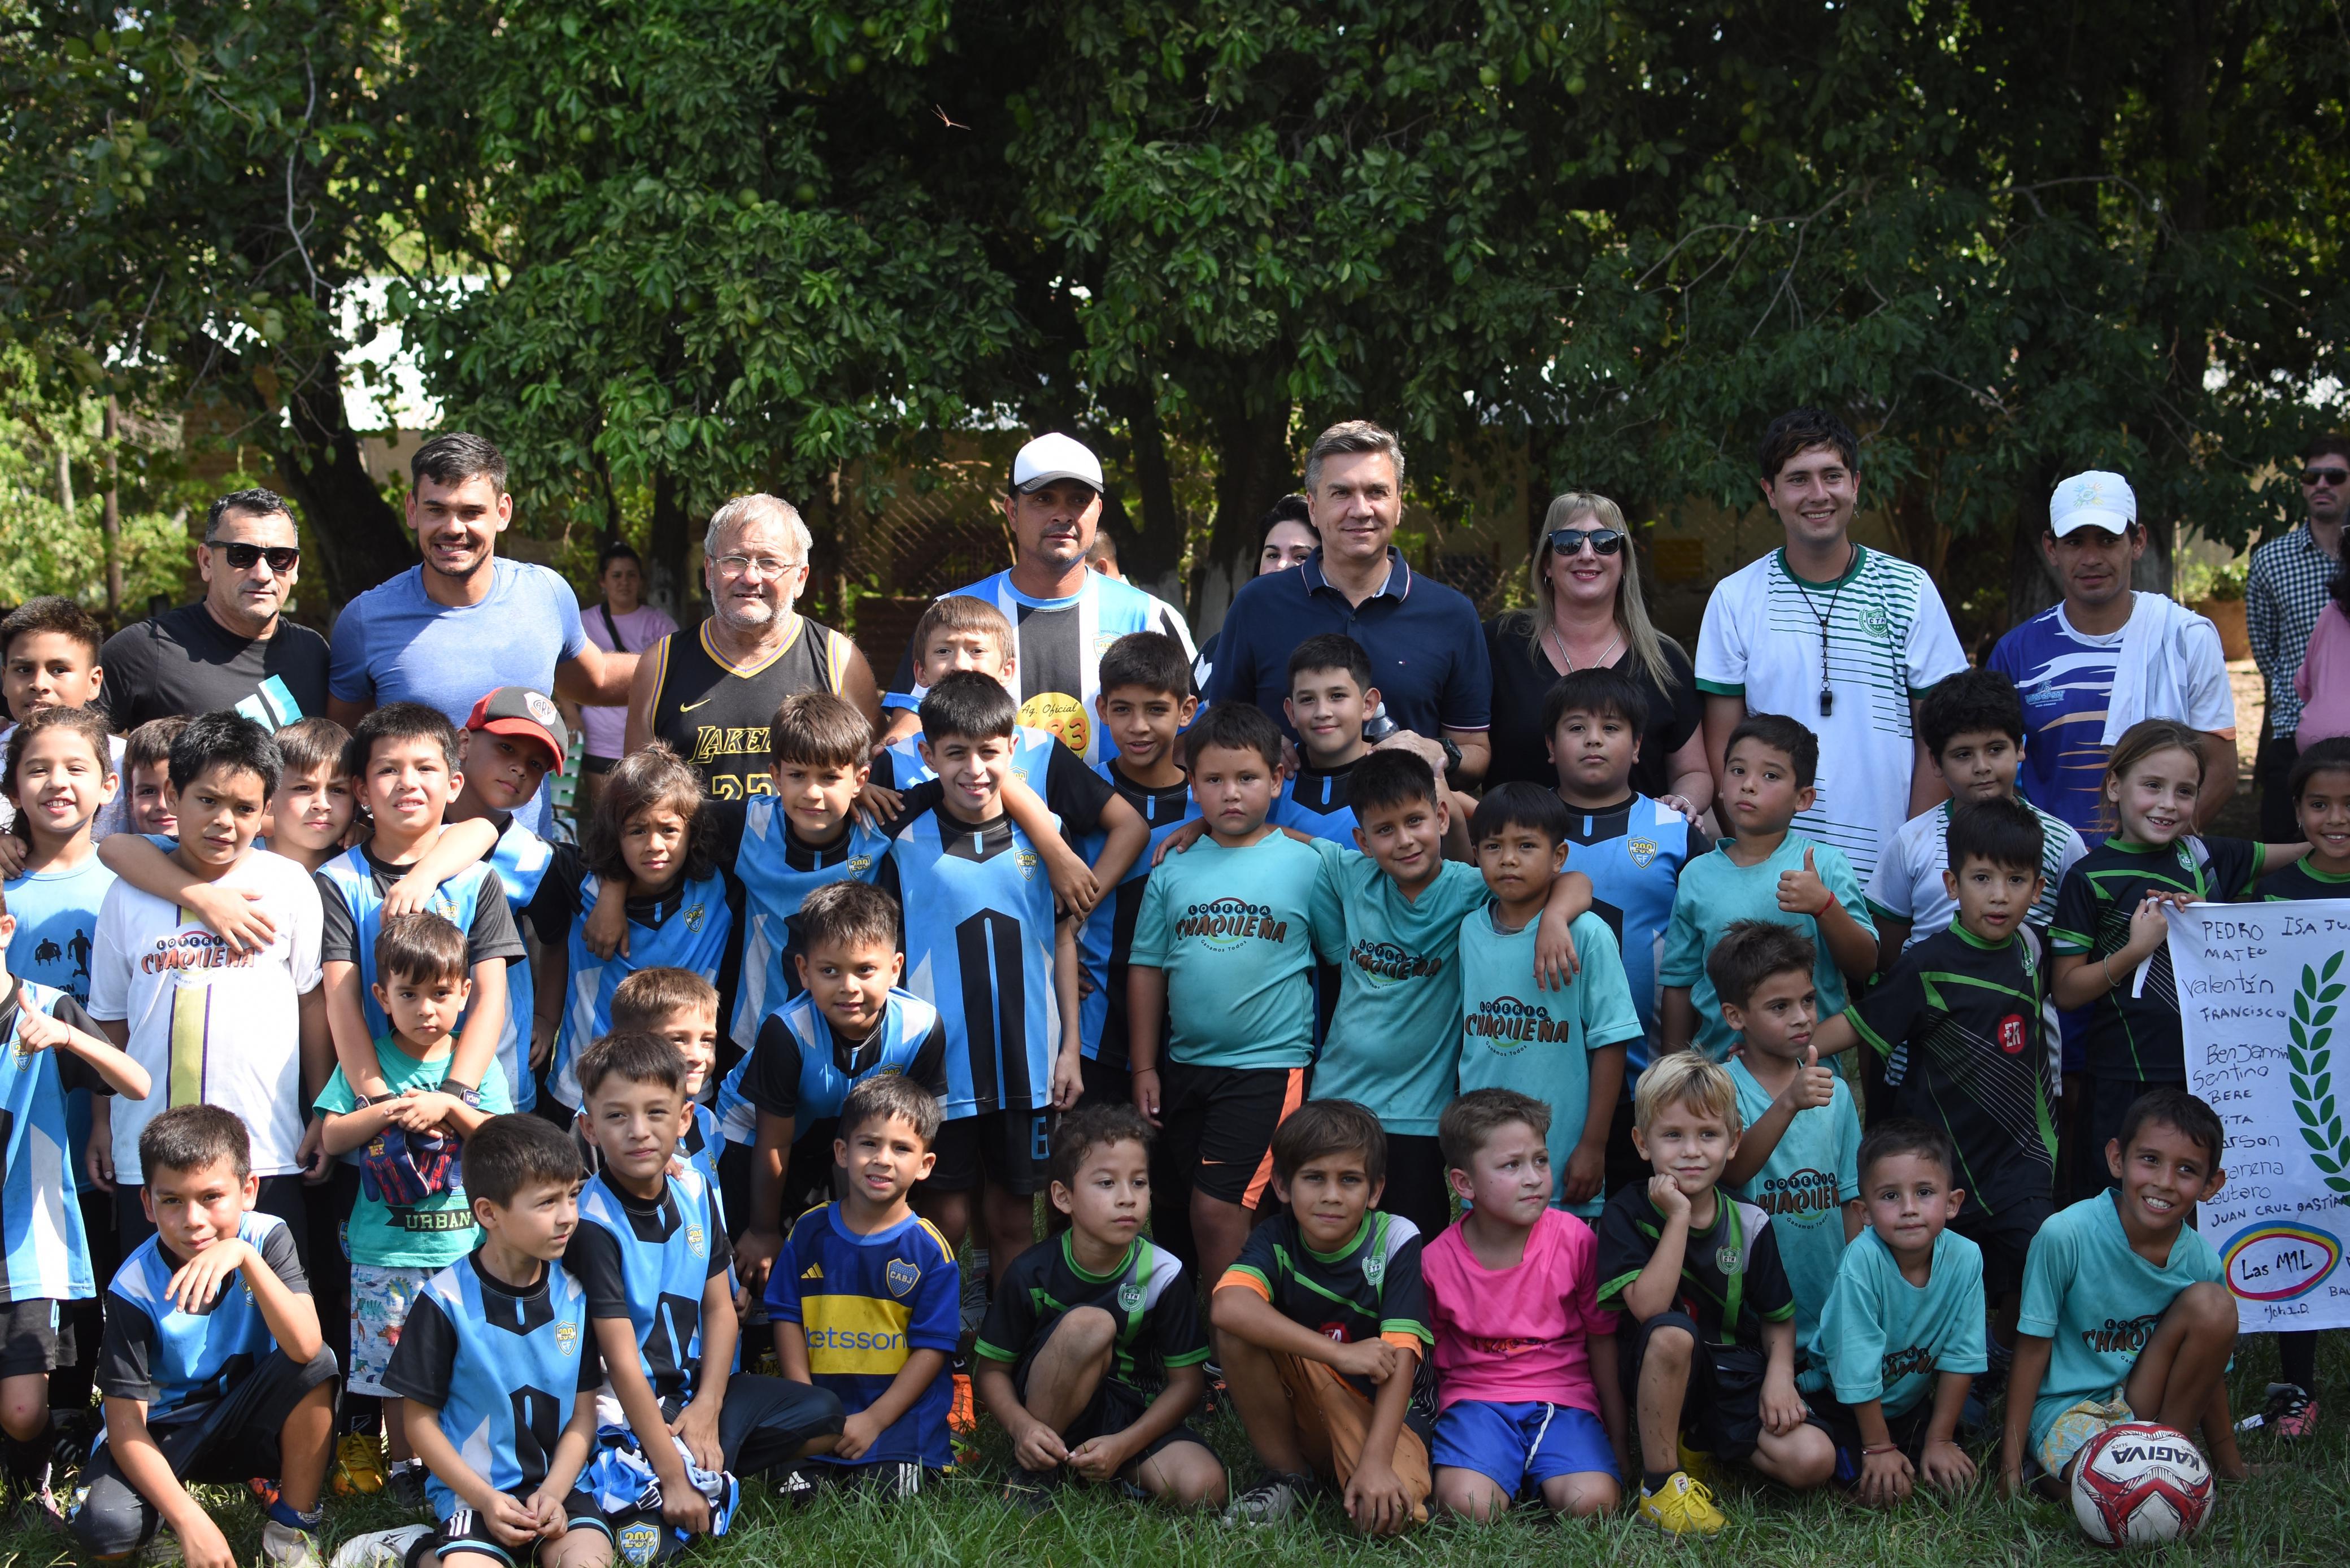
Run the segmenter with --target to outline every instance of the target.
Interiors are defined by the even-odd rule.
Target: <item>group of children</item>
[[[1873,1502],[1976,1479],[1962,1439],[2003,1382],[2002,1480],[2044,1485],[2102,1427],[2137,1416],[2197,1429],[2222,1475],[2241,1472],[2223,1383],[2236,1315],[2192,1210],[2220,1181],[2225,1128],[2188,1093],[2161,907],[2185,898],[2336,897],[2350,882],[2350,744],[2311,747],[2293,775],[2307,843],[2282,848],[2192,836],[2198,738],[2158,722],[2123,735],[2106,775],[2117,830],[2095,848],[2015,795],[2023,715],[2004,678],[1970,670],[1926,695],[1922,735],[1953,797],[1909,824],[1865,891],[1840,853],[1792,829],[1812,801],[1816,740],[1794,719],[1752,715],[1728,741],[1720,843],[1629,785],[1646,716],[1639,689],[1606,669],[1562,679],[1543,715],[1562,784],[1456,794],[1409,743],[1369,745],[1370,663],[1344,636],[1307,639],[1288,670],[1295,751],[1253,706],[1198,707],[1180,644],[1137,632],[1103,651],[1096,713],[1117,753],[1094,770],[1016,715],[1014,631],[992,604],[945,598],[916,628],[920,733],[886,747],[839,698],[795,695],[773,718],[770,795],[708,801],[686,763],[657,745],[616,766],[573,845],[543,840],[513,816],[564,757],[563,719],[543,692],[491,691],[461,728],[414,704],[268,732],[234,712],[159,722],[117,743],[95,714],[97,629],[69,603],[36,600],[0,623],[14,873],[5,884],[7,1342],[0,1355],[0,1459],[26,1496],[46,1496],[52,1412],[103,1401],[71,1526],[93,1556],[121,1557],[163,1529],[203,1568],[229,1559],[190,1481],[266,1480],[265,1557],[307,1565],[326,1490],[388,1489],[432,1520],[348,1542],[338,1564],[648,1563],[729,1523],[747,1478],[922,1490],[983,1408],[1009,1437],[1020,1505],[1087,1482],[1270,1523],[1328,1484],[1367,1532],[1535,1501],[1566,1515],[1617,1506],[1674,1534],[1719,1531],[1707,1468],[1738,1460],[1791,1489],[1842,1481]],[[1236,1413],[1264,1476],[1237,1496],[1194,1423],[1206,1401]],[[1867,1075],[1825,1065],[1858,1044]]]

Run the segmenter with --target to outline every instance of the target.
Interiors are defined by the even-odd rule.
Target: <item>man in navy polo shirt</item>
[[[1255,578],[1242,587],[1226,614],[1206,696],[1210,701],[1251,701],[1289,730],[1283,711],[1288,657],[1300,642],[1321,632],[1344,632],[1367,649],[1387,712],[1399,728],[1382,745],[1409,745],[1461,786],[1482,778],[1489,758],[1491,674],[1475,607],[1464,595],[1414,573],[1390,543],[1399,522],[1404,458],[1397,437],[1372,422],[1357,421],[1332,426],[1312,446],[1305,467],[1305,490],[1322,546],[1300,566]]]

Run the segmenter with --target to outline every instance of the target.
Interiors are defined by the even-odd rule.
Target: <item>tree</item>
[[[130,10],[80,0],[11,0],[0,13],[0,95],[5,95],[9,154],[0,168],[0,320],[52,386],[110,390],[159,408],[216,397],[243,417],[234,439],[272,454],[279,483],[307,520],[330,595],[339,600],[407,566],[413,557],[396,514],[369,481],[344,409],[348,348],[370,327],[354,309],[358,282],[411,271],[399,248],[416,156],[396,112],[400,7],[375,0],[290,0],[262,6],[192,5]]]

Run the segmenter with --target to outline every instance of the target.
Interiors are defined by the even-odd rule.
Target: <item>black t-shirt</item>
[[[1673,1308],[1692,1319],[1708,1343],[1761,1348],[1763,1324],[1793,1321],[1795,1304],[1767,1213],[1717,1189],[1715,1222],[1705,1232],[1689,1231]],[[1629,1311],[1622,1296],[1654,1255],[1665,1221],[1641,1181],[1623,1189],[1607,1204],[1596,1228],[1598,1305],[1607,1310]]]
[[[1010,1265],[994,1293],[974,1345],[979,1357],[1013,1366],[1026,1361],[1068,1312],[1089,1305],[1107,1314],[1118,1326],[1107,1376],[1144,1400],[1154,1398],[1165,1386],[1168,1369],[1205,1364],[1211,1355],[1191,1278],[1174,1255],[1145,1238],[1137,1238],[1110,1272],[1096,1276],[1076,1263],[1071,1233],[1029,1249]]]
[[[1523,779],[1554,790],[1558,783],[1541,723],[1544,698],[1559,677],[1550,659],[1530,658],[1529,648],[1537,628],[1526,612],[1513,612],[1485,623],[1485,637],[1492,674],[1492,707],[1489,742],[1492,755],[1483,782],[1485,787]],[[1628,649],[1612,667],[1638,686],[1648,709],[1638,757],[1632,769],[1631,784],[1638,792],[1654,798],[1670,792],[1669,758],[1702,726],[1703,704],[1689,656],[1673,639],[1659,637],[1663,657],[1673,680],[1670,691],[1664,691]]]
[[[2028,928],[1992,947],[1955,924],[1909,947],[1888,977],[1859,998],[1851,1015],[1864,1040],[1883,1054],[1907,1043],[1908,1068],[1897,1096],[1901,1111],[1943,1127],[1957,1148],[1966,1204],[1997,1214],[2022,1201],[2053,1198],[2057,1067],[2048,1047],[2043,1012],[2050,978],[2041,934]]]
[[[2350,899],[2350,877],[2334,877],[2314,869],[2306,857],[2261,878],[2254,891],[2262,901],[2288,901]]]
[[[117,730],[125,732],[155,718],[238,709],[270,729],[327,713],[329,645],[318,632],[283,618],[269,640],[245,640],[224,628],[201,602],[173,608],[125,628],[105,642],[99,656],[105,677],[99,702]]]

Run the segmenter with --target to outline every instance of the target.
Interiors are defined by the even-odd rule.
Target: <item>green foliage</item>
[[[2337,952],[2327,960],[2321,972],[2305,964],[2293,999],[2288,1053],[2289,1077],[2302,1136],[2311,1150],[2311,1158],[2332,1190],[2350,1196],[2350,1137],[2345,1137],[2331,1069],[2331,1026],[2346,985],[2334,978],[2343,966],[2344,954]]]

